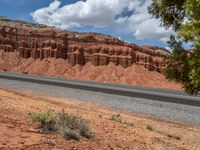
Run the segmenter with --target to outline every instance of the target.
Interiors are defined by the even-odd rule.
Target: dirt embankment
[[[83,66],[77,65],[72,67],[66,60],[62,59],[49,58],[42,60],[37,59],[37,60],[31,58],[27,59],[23,59],[19,58],[16,52],[7,52],[9,53],[0,52],[0,70],[26,73],[38,75],[52,76],[77,79],[86,80],[94,80],[102,82],[118,83],[125,84],[140,86],[160,88],[176,89],[181,90],[181,85],[174,82],[168,81],[162,74],[155,71],[149,71],[142,66],[134,64],[130,67],[124,68],[121,66],[116,66],[112,63],[110,63],[106,66],[95,66],[89,63]]]
[[[0,89],[0,139],[0,149],[27,149],[25,150],[34,149],[80,149],[84,150],[93,149],[112,149],[141,150],[184,150],[200,150],[200,128],[188,125],[174,123],[168,121],[149,118],[132,113],[124,112],[103,106],[80,102],[73,100],[69,100],[30,93],[12,91],[10,90]],[[31,112],[37,112],[42,111],[46,108],[52,109],[56,112],[64,108],[66,112],[73,113],[87,119],[95,135],[93,139],[90,140],[82,138],[79,142],[71,140],[65,140],[58,134],[46,134],[39,132],[35,125],[31,122],[29,114]],[[115,114],[121,114],[122,122],[115,121],[110,119]]]

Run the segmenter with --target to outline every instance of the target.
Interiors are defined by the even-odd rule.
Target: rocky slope
[[[163,59],[170,54],[166,49],[158,47],[148,46],[143,46],[143,47],[130,43],[125,42],[113,37],[101,34],[93,33],[82,33],[66,31],[43,25],[27,23],[19,20],[14,21],[0,16],[0,68],[1,70],[22,72],[36,74],[58,76],[73,78],[92,80],[107,82],[113,82],[144,86],[180,89],[180,85],[167,81],[160,72],[164,66]]]
[[[142,65],[146,68],[151,71],[155,70],[160,71],[163,65],[162,61],[162,57],[170,53],[166,50],[158,47],[141,47],[134,44],[129,43],[125,42],[113,37],[95,33],[83,33],[71,32],[65,31],[42,25],[34,24],[27,23],[22,21],[13,21],[6,18],[0,17],[0,49],[4,51],[4,52],[17,51],[21,58],[28,58],[41,59],[53,57],[67,59],[72,66],[78,64],[83,65],[90,61],[94,66],[99,66],[107,65],[111,62],[116,65],[120,65],[125,68],[129,67],[134,63]]]

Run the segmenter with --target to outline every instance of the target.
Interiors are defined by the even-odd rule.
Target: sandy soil
[[[171,122],[169,121],[146,117],[141,115],[122,111],[103,106],[72,100],[55,97],[50,97],[34,93],[29,93],[21,91],[15,91],[4,89],[0,89],[0,150],[15,149],[34,150],[38,149],[42,150],[49,149],[74,149],[86,150],[90,149],[101,150],[107,149],[114,150],[120,149],[131,150],[178,150],[176,149],[185,150],[200,150],[200,127]],[[43,111],[46,107],[56,112],[64,108],[66,112],[73,113],[82,117],[89,121],[89,123],[95,135],[93,139],[90,140],[86,139],[82,139],[79,142],[71,140],[68,141],[63,139],[59,134],[50,134],[39,132],[36,125],[32,123],[28,114],[31,112]],[[110,119],[113,114],[118,114],[119,112],[122,116],[122,120],[127,122],[130,124],[121,123]],[[147,125],[150,125],[153,129],[153,131],[147,129]],[[49,141],[55,143],[55,145],[48,145]]]
[[[181,85],[174,82],[168,81],[162,74],[155,71],[148,71],[143,67],[135,64],[130,67],[126,68],[126,69],[121,66],[116,66],[111,63],[106,66],[100,66],[96,67],[90,63],[83,66],[75,65],[77,66],[70,66],[66,60],[60,59],[55,59],[53,58],[41,60],[27,59],[20,59],[15,52],[11,52],[7,53],[0,52],[0,70],[26,73],[39,75],[50,76],[62,77],[69,78],[85,80],[94,80],[102,82],[117,83],[133,85],[140,86],[160,88],[175,89],[181,90]]]

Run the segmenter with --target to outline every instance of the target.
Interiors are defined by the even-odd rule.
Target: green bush
[[[114,114],[113,116],[112,114],[111,120],[116,121],[121,123],[122,122],[121,115],[119,114]]]
[[[89,127],[87,126],[83,126],[80,130],[80,135],[87,138],[88,139],[89,139],[93,137],[93,133]]]
[[[53,110],[47,109],[46,111],[37,113],[34,112],[30,113],[31,118],[33,122],[39,122],[40,124],[40,128],[44,131],[56,131],[55,125],[56,121],[55,123],[55,117],[52,111]]]
[[[61,128],[61,130],[60,131],[63,137],[68,140],[72,140],[71,139],[79,141],[80,139],[80,135],[74,131],[70,129],[66,128]]]
[[[65,113],[63,109],[61,112],[57,114],[56,118],[56,122],[57,128],[61,129],[61,130],[65,129],[75,132],[79,135],[87,138],[91,138],[93,135],[93,134],[86,121],[87,120],[85,120],[81,117],[73,115],[74,114]]]
[[[126,121],[123,121],[123,125],[124,123],[125,125],[134,127],[134,124]]]
[[[147,125],[146,128],[147,129],[151,131],[153,131],[154,130],[152,126],[151,125]]]
[[[53,140],[47,139],[43,141],[44,144],[48,144],[48,145],[52,146],[56,145],[56,142]]]
[[[89,139],[93,137],[93,133],[88,125],[88,123],[81,117],[73,115],[74,114],[65,113],[64,110],[63,110],[58,113],[54,115],[51,109],[46,110],[46,111],[38,113],[32,112],[34,113],[30,113],[31,118],[33,122],[38,122],[41,129],[45,131],[56,131],[62,134],[65,139],[69,139],[80,140],[81,136]]]
[[[134,127],[134,124],[129,122],[125,120],[122,120],[121,114],[115,114],[111,116],[110,120],[119,122],[120,123],[125,125]]]

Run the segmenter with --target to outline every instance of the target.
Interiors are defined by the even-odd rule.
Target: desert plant
[[[43,141],[44,144],[48,144],[48,145],[52,146],[56,145],[55,141],[53,140],[47,139]]]
[[[48,109],[43,112],[36,113],[34,112],[30,113],[31,118],[33,122],[39,122],[40,124],[40,128],[44,131],[54,131],[56,130],[55,125],[56,121],[55,123],[55,117],[52,111],[53,110]]]
[[[57,114],[53,114],[52,110],[49,109],[45,111],[38,113],[32,112],[34,113],[30,113],[31,118],[33,122],[38,122],[40,127],[43,131],[56,131],[62,134],[65,139],[70,139],[79,140],[81,136],[89,139],[93,137],[93,133],[88,124],[86,120],[85,120],[81,117],[77,116],[73,114],[67,113],[64,112],[64,109],[58,113]]]
[[[174,34],[170,38],[168,45],[173,51],[172,55],[169,57],[170,63],[166,67],[165,71],[165,75],[168,79],[176,81],[182,84],[185,91],[191,94],[198,94],[200,91],[200,61],[200,21],[200,1],[198,0],[152,0],[152,4],[148,7],[149,13],[153,16],[157,18],[161,21],[160,25],[166,28],[169,28],[173,30],[172,34]],[[186,45],[187,43],[191,45],[192,52],[185,51],[182,45]]]
[[[128,126],[132,126],[133,128],[134,124],[129,122],[125,120],[123,122],[121,115],[122,114],[115,114],[111,116],[110,120],[119,122],[120,123]]]
[[[133,128],[134,124],[126,121],[123,121],[123,125],[124,124],[128,126],[132,126]]]
[[[76,132],[70,129],[66,128],[61,128],[60,131],[63,137],[68,140],[72,140],[71,139],[79,141],[80,139],[80,135]]]
[[[151,125],[147,125],[146,128],[147,129],[151,131],[153,131],[154,130],[152,126]]]
[[[114,121],[120,122],[121,123],[122,122],[121,115],[121,114],[115,114],[111,116],[113,117],[109,118]]]
[[[87,138],[88,139],[89,139],[93,137],[93,133],[89,127],[87,126],[83,126],[80,130],[80,135]]]
[[[67,131],[64,132],[68,132],[72,131],[81,136],[88,138],[92,138],[93,134],[90,128],[89,127],[87,122],[83,118],[79,116],[75,116],[74,114],[65,113],[63,109],[62,111],[57,114],[56,119],[56,124],[57,128],[63,130],[63,129]]]

